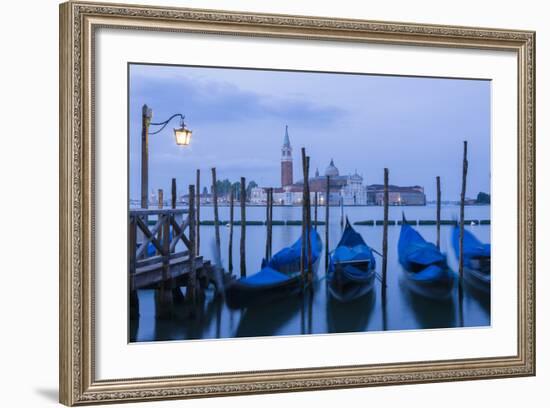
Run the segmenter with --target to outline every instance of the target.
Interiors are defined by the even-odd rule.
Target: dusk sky
[[[288,125],[294,160],[294,181],[301,179],[300,149],[304,146],[311,159],[311,174],[318,168],[323,175],[332,157],[342,176],[356,171],[363,176],[366,184],[383,183],[383,167],[389,167],[391,184],[424,186],[428,201],[435,199],[435,176],[441,176],[443,200],[459,200],[462,169],[462,142],[468,139],[469,161],[467,197],[475,198],[479,191],[490,192],[491,81],[364,75],[338,74],[142,65],[131,65],[129,83],[129,175],[130,199],[140,199],[141,108],[145,102],[153,111],[153,122],[162,122],[176,112],[186,115],[186,124],[194,133],[189,147],[175,146],[173,129],[179,125],[177,118],[160,133],[149,137],[149,192],[162,188],[169,199],[171,177],[177,178],[179,195],[187,190],[187,185],[195,182],[195,171],[199,167],[203,175],[201,185],[210,186],[210,167],[217,167],[218,178],[236,181],[242,176],[263,186],[280,186],[280,161],[285,125]]]

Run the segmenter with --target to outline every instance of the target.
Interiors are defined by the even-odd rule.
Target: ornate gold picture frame
[[[60,5],[60,304],[60,402],[67,405],[138,401],[294,391],[526,376],[535,375],[535,33],[530,31],[429,25],[298,16],[258,14],[223,11],[75,2]],[[429,46],[452,50],[469,49],[513,52],[517,60],[517,232],[517,265],[509,265],[509,273],[517,273],[517,352],[512,355],[497,355],[488,357],[376,364],[361,364],[284,369],[159,376],[152,372],[149,377],[98,379],[96,373],[96,249],[95,220],[96,178],[95,123],[95,63],[96,31],[103,28],[149,32],[198,33],[247,37],[331,41],[341,43],[368,43],[395,46]]]

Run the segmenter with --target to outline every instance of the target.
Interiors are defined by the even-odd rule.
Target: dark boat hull
[[[368,294],[373,290],[375,279],[375,273],[372,269],[369,274],[364,277],[364,279],[356,280],[349,279],[345,274],[338,270],[334,272],[334,277],[328,283],[328,288],[330,295],[340,302],[349,302],[359,298]]]
[[[406,269],[404,273],[405,277],[405,285],[410,291],[418,295],[431,299],[438,299],[442,300],[447,299],[451,296],[452,291],[454,287],[454,280],[450,277],[447,279],[425,280],[419,280],[415,279],[415,272],[411,272]]]
[[[490,244],[484,244],[476,238],[472,232],[464,229],[464,278],[465,282],[479,292],[487,294],[490,293],[491,281],[491,267]],[[457,260],[459,257],[459,227],[454,227],[452,234],[452,244]]]
[[[467,283],[477,290],[486,294],[490,293],[491,287],[491,280],[490,275],[484,273],[479,270],[468,267],[464,267],[464,278]]]
[[[226,286],[225,293],[227,306],[234,309],[241,308],[247,308],[294,296],[301,292],[306,283],[300,273],[301,265],[301,244],[302,240],[300,237],[292,246],[285,248],[277,253],[268,262],[262,261],[262,270],[248,278],[244,278],[232,281]],[[315,275],[318,267],[322,245],[318,233],[312,230],[312,251],[311,249],[313,275]],[[267,280],[258,277],[266,274],[270,275]]]
[[[286,281],[270,285],[256,286],[250,286],[238,280],[233,281],[226,286],[225,296],[228,307],[234,309],[245,308],[267,303],[299,294],[302,290],[302,280],[300,276],[296,276]]]

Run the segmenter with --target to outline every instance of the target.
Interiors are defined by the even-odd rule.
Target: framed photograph
[[[66,405],[138,401],[535,375],[535,32],[525,31],[144,6],[70,2],[60,5],[60,401]]]

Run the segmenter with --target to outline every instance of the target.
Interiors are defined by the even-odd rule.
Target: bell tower
[[[281,186],[283,187],[288,186],[293,184],[293,168],[292,149],[289,138],[288,131],[288,124],[285,128],[285,133],[284,142],[281,151],[282,154],[281,159]]]

